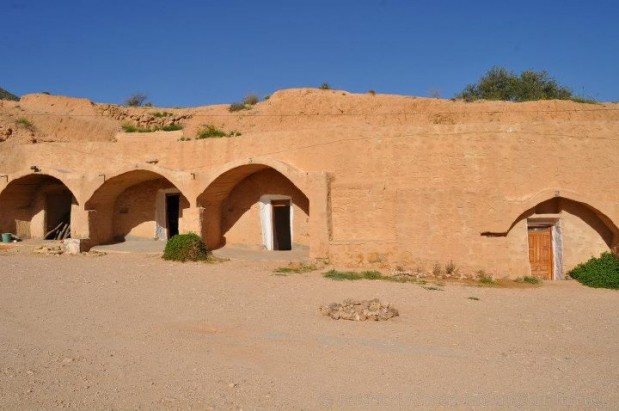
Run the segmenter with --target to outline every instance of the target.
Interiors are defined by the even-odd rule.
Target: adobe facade
[[[128,119],[139,123],[156,109],[103,106],[81,100],[39,95],[25,97],[18,108],[5,101],[1,107],[8,119],[23,115],[39,126],[44,137],[37,142],[0,143],[0,230],[28,238],[41,238],[64,215],[70,215],[71,236],[92,245],[137,238],[165,240],[170,232],[169,207],[178,207],[178,232],[198,232],[211,249],[235,243],[274,249],[289,235],[292,247],[308,247],[310,256],[346,266],[401,267],[431,271],[434,265],[452,262],[465,272],[483,271],[499,276],[547,275],[560,280],[573,266],[619,245],[619,164],[619,107],[615,104],[590,105],[556,101],[529,103],[470,103],[392,96],[355,95],[343,92],[300,89],[276,92],[270,100],[241,113],[229,113],[226,106],[171,110],[185,127],[180,132],[120,133],[120,124]],[[239,130],[242,136],[186,141],[203,124],[215,124],[225,130]],[[280,221],[289,221],[284,234],[278,233]],[[546,254],[539,268],[533,253]]]

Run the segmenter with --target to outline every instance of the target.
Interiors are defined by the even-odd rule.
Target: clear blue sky
[[[0,86],[18,95],[41,91],[89,98],[98,102],[122,103],[126,96],[141,91],[157,106],[190,106],[233,102],[252,92],[262,96],[281,88],[316,87],[323,83],[353,92],[365,92],[371,89],[384,93],[427,96],[436,88],[442,97],[451,97],[496,64],[518,72],[525,69],[544,70],[576,93],[604,101],[619,101],[619,1],[613,0],[223,0],[184,1],[134,0],[0,0]]]

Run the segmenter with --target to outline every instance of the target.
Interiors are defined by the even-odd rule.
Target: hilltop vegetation
[[[575,96],[569,88],[561,85],[545,71],[535,71],[527,70],[522,72],[518,75],[502,67],[492,67],[477,83],[467,85],[463,91],[455,96],[467,101],[482,100],[495,100],[519,102],[528,101],[557,99],[588,103],[595,103],[595,101]]]
[[[0,100],[6,100],[19,101],[19,97],[1,88],[0,89]]]

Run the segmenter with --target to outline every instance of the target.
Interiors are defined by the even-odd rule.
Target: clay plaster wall
[[[279,195],[291,197],[293,211],[293,244],[309,245],[309,202],[306,196],[286,178],[278,172],[271,169],[258,172],[249,176],[236,186],[222,205],[222,228],[227,244],[262,245],[262,230],[259,212],[259,202],[262,195]]]
[[[566,102],[548,102],[517,104],[434,101],[396,97],[373,97],[317,92],[308,96],[324,96],[324,106],[313,106],[312,100],[287,100],[287,91],[270,99],[250,113],[221,117],[222,127],[242,130],[242,137],[179,142],[176,135],[167,142],[164,135],[145,145],[143,136],[134,141],[128,136],[117,142],[88,142],[23,145],[13,149],[15,155],[4,160],[2,172],[13,174],[35,163],[43,170],[62,170],[73,175],[81,175],[74,193],[82,205],[103,182],[101,175],[114,176],[129,170],[148,169],[168,179],[187,196],[189,208],[184,211],[185,229],[200,232],[216,244],[221,234],[213,222],[231,218],[229,210],[198,196],[232,164],[281,164],[283,172],[308,198],[311,211],[307,231],[313,256],[329,257],[336,264],[387,267],[398,265],[429,268],[452,261],[464,270],[482,270],[499,275],[522,276],[528,269],[526,243],[516,234],[522,225],[512,226],[521,214],[540,203],[557,196],[583,203],[603,214],[610,234],[609,242],[594,229],[587,229],[565,209],[563,240],[565,267],[618,243],[616,226],[619,222],[619,167],[615,157],[619,149],[619,112],[614,105],[582,105]],[[252,205],[225,234],[228,241],[253,242],[259,229]],[[91,221],[89,229],[81,232],[96,238],[100,221],[114,218],[102,209],[80,221]],[[286,116],[260,115],[279,105],[287,110]],[[183,132],[190,134],[205,117],[196,116]],[[230,193],[229,203],[243,202],[242,189]],[[313,109],[326,115],[290,115],[291,111],[311,114]],[[225,107],[204,109],[209,113],[225,112]],[[147,223],[139,234],[153,231]]]
[[[114,205],[114,219],[113,234],[115,239],[119,240],[130,238],[153,239],[155,236],[156,226],[157,194],[159,190],[171,189],[175,187],[170,182],[163,178],[154,180],[131,186],[118,195]],[[181,196],[179,222],[179,226],[182,226],[182,210],[189,207],[188,200]]]

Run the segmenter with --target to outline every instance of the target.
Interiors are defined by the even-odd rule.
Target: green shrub
[[[329,84],[325,82],[324,84],[323,82],[319,88],[322,90],[330,90],[331,88]]]
[[[18,125],[20,125],[29,130],[32,131],[35,129],[34,125],[31,121],[24,117],[21,117],[16,121]]]
[[[586,262],[580,264],[568,273],[572,277],[584,285],[596,288],[602,288],[619,289],[619,258],[606,251],[598,257],[592,258]]]
[[[539,284],[543,281],[539,278],[534,276],[523,276],[525,277],[520,277],[515,280],[516,282],[521,283],[535,284]]]
[[[299,263],[290,263],[288,266],[276,268],[273,272],[277,275],[284,275],[292,273],[305,273],[314,271],[318,269],[315,264]]]
[[[238,102],[236,103],[232,103],[229,107],[229,111],[232,112],[240,111],[242,110],[249,109],[249,107],[242,103],[238,103]]]
[[[198,130],[197,134],[196,139],[217,138],[226,137],[227,133],[220,129],[212,125],[205,125],[204,127],[199,130]]]
[[[579,101],[583,103],[585,99],[574,96],[570,89],[561,85],[555,80],[545,71],[538,72],[530,70],[525,70],[518,75],[502,67],[492,67],[477,83],[467,85],[463,91],[455,97],[468,101],[472,101],[481,99],[492,100],[514,101],[516,102],[554,99]],[[587,100],[586,102],[594,102],[591,100]]]
[[[478,277],[478,281],[480,284],[487,285],[496,285],[497,283],[497,281],[493,278],[484,274]]]
[[[153,116],[157,118],[159,118],[171,116],[174,114],[169,112],[164,111],[162,112],[156,112],[152,113]]]
[[[180,124],[173,123],[162,127],[161,128],[160,130],[165,131],[173,131],[182,130],[183,128],[184,127]]]
[[[209,253],[205,244],[197,234],[193,233],[189,233],[187,234],[181,234],[173,236],[172,238],[168,240],[163,254],[163,259],[168,260],[185,262],[186,261],[196,261],[207,260],[209,256]]]
[[[125,102],[127,106],[137,107],[145,105],[147,105],[146,102],[147,96],[141,93],[137,93],[130,96],[125,99]]]
[[[124,132],[128,133],[139,132],[147,132],[151,131],[151,130],[136,126],[136,125],[129,123],[123,123],[121,126]]]
[[[324,278],[329,278],[337,281],[348,280],[359,280],[363,279],[376,280],[382,279],[384,278],[380,272],[376,271],[365,271],[361,272],[347,271],[343,271],[331,270],[323,274]]]

